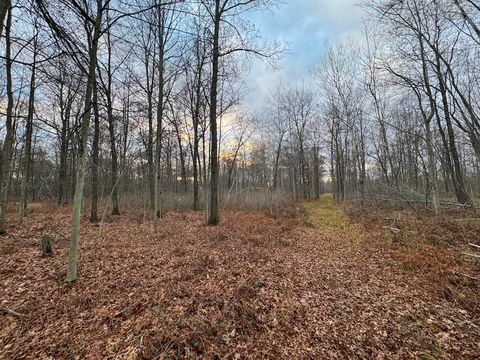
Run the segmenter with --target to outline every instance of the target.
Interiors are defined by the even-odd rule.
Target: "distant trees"
[[[178,99],[186,111],[185,124],[187,129],[191,156],[193,175],[193,210],[199,210],[200,206],[200,183],[202,179],[201,173],[207,171],[205,161],[202,162],[200,147],[202,140],[205,145],[205,138],[206,134],[208,106],[206,94],[208,93],[209,84],[208,67],[209,63],[208,44],[206,37],[206,29],[202,28],[202,23],[196,19],[190,27],[191,30],[194,35],[190,41],[191,51],[187,52],[183,55],[182,65],[184,74],[184,81]],[[203,155],[207,149],[203,147]]]
[[[218,225],[221,209],[250,193],[254,201],[271,209],[278,198],[297,199],[319,198],[321,191],[333,191],[335,201],[353,200],[362,205],[370,201],[389,202],[415,208],[424,204],[441,216],[442,206],[453,203],[473,208],[480,191],[480,140],[479,67],[480,43],[477,2],[469,0],[410,0],[400,1],[366,0],[364,4],[373,23],[366,27],[363,41],[344,41],[326,48],[325,54],[302,84],[282,84],[271,91],[265,102],[265,108],[256,114],[242,106],[244,79],[250,56],[271,60],[280,52],[276,45],[259,46],[260,35],[245,13],[268,8],[275,0],[221,0],[179,1],[140,0],[117,2],[109,0],[22,0],[0,3],[0,20],[2,24],[0,91],[1,174],[0,233],[7,232],[7,206],[15,201],[18,222],[28,215],[28,201],[55,200],[58,205],[73,205],[68,281],[76,279],[76,257],[82,213],[89,209],[92,223],[105,214],[114,215],[131,208],[143,209],[145,222],[153,218],[155,228],[161,225],[162,208],[169,207],[208,210],[207,224]]]
[[[71,242],[67,281],[75,281],[81,215],[90,201],[90,221],[99,221],[99,207],[106,201],[111,215],[121,214],[122,205],[137,206],[139,201],[151,209],[157,227],[164,201],[171,205],[176,193],[193,200],[188,206],[196,210],[205,207],[202,189],[210,188],[209,224],[218,224],[220,191],[231,187],[239,172],[243,171],[242,187],[258,180],[255,173],[247,175],[249,166],[243,152],[251,135],[250,127],[241,125],[243,115],[238,117],[239,131],[235,136],[234,157],[225,158],[220,141],[226,141],[225,149],[232,147],[228,135],[221,137],[222,119],[234,117],[237,109],[239,94],[235,84],[240,80],[241,54],[271,58],[277,50],[256,46],[257,34],[243,17],[244,12],[268,6],[269,1],[179,1],[139,0],[119,3],[109,0],[75,1],[57,0],[51,1],[19,0],[11,11],[2,1],[2,31],[6,41],[1,44],[5,64],[0,93],[5,109],[2,113],[2,159],[0,217],[0,232],[6,232],[6,216],[9,199],[17,201],[19,222],[28,214],[27,201],[53,198],[60,205],[72,204]],[[12,13],[20,18],[27,31],[12,27]],[[7,19],[3,32],[3,16]],[[25,34],[35,34],[30,39]]]
[[[209,99],[210,107],[209,119],[210,133],[210,193],[207,224],[212,225],[217,225],[219,221],[219,174],[217,116],[218,116],[218,87],[221,64],[220,60],[226,61],[225,58],[230,55],[240,52],[249,53],[262,57],[271,57],[276,52],[270,50],[255,48],[254,39],[248,37],[249,35],[244,29],[247,27],[244,21],[242,29],[242,14],[247,11],[260,7],[266,6],[274,2],[270,0],[214,0],[210,1],[202,0],[201,3],[205,8],[211,19],[211,47],[212,51],[211,62],[211,79]],[[223,33],[227,34],[227,40],[221,41],[219,36]]]
[[[473,198],[479,187],[470,181],[478,178],[477,124],[479,104],[473,95],[478,89],[478,69],[473,58],[479,54],[480,49],[476,40],[474,14],[478,7],[471,1],[442,1],[420,0],[396,1],[371,0],[363,2],[375,24],[365,31],[365,43],[352,46],[348,43],[338,44],[328,51],[313,73],[321,89],[321,109],[324,127],[328,132],[329,151],[325,153],[329,161],[333,192],[338,202],[350,197],[361,200],[392,201],[415,208],[425,195],[438,217],[441,213],[441,199],[453,192],[457,201],[475,210]],[[468,14],[461,14],[464,8],[469,8]]]
[[[372,0],[363,2],[372,22],[364,31],[364,41],[344,41],[329,47],[312,73],[312,80],[318,86],[308,130],[303,132],[305,123],[301,104],[305,104],[305,97],[295,91],[295,86],[281,87],[272,92],[267,101],[263,131],[268,138],[272,156],[272,184],[277,187],[282,161],[290,171],[288,182],[290,191],[305,198],[311,197],[309,180],[316,184],[318,159],[305,157],[305,153],[322,154],[325,166],[330,169],[325,185],[333,192],[335,201],[355,200],[364,205],[365,201],[385,202],[416,208],[425,202],[440,217],[443,205],[456,203],[476,211],[474,198],[479,194],[478,118],[479,111],[478,92],[479,68],[475,59],[480,55],[480,50],[477,34],[478,7],[475,2],[447,0],[441,1],[423,0],[393,1]]]
[[[27,195],[29,191],[30,181],[32,169],[32,148],[33,126],[35,106],[36,76],[36,62],[38,46],[38,30],[36,24],[34,24],[33,44],[32,53],[33,57],[31,67],[30,83],[29,87],[28,106],[26,121],[25,140],[22,169],[22,176],[21,191],[18,210],[18,222],[22,223],[27,207]]]
[[[270,184],[273,190],[281,190],[291,192],[297,199],[301,198],[306,199],[319,196],[322,161],[319,154],[320,149],[315,133],[319,126],[318,105],[314,91],[304,84],[299,87],[293,87],[281,85],[273,89],[267,99],[267,108],[265,112],[262,129],[269,139],[272,162],[272,168]]]
[[[387,37],[392,44],[387,52],[381,54],[384,58],[380,66],[411,91],[422,114],[428,158],[428,170],[429,188],[432,193],[434,209],[438,215],[440,211],[437,186],[437,161],[441,160],[443,172],[448,178],[447,183],[452,183],[457,200],[474,208],[473,201],[468,193],[465,181],[465,168],[462,164],[458,143],[459,131],[464,131],[471,140],[471,145],[475,150],[477,140],[471,125],[471,119],[476,119],[474,106],[464,93],[465,88],[459,82],[459,71],[473,75],[476,70],[465,60],[480,50],[472,43],[470,35],[465,36],[463,30],[455,24],[457,15],[450,10],[453,5],[451,1],[433,1],[411,0],[402,2],[392,2],[374,1],[369,3],[374,16],[378,17]],[[443,149],[441,159],[435,158],[434,125],[435,123]]]
[[[78,63],[82,57],[88,59],[88,67],[84,69],[86,80],[83,110],[81,117],[79,138],[77,154],[77,164],[74,199],[73,204],[71,230],[71,239],[66,281],[69,282],[75,281],[77,276],[77,256],[80,226],[80,220],[83,200],[83,196],[87,166],[86,162],[87,152],[87,143],[89,132],[90,116],[92,112],[92,101],[96,78],[97,55],[100,38],[102,34],[102,20],[106,8],[109,4],[110,0],[96,0],[96,8],[83,7],[81,4],[74,2],[73,4],[80,13],[79,20],[84,23],[85,36],[88,41],[87,48],[87,53],[81,53],[81,55],[71,54]],[[40,4],[39,9],[49,25],[59,39],[64,42],[65,46],[70,49],[77,48],[81,48],[83,44],[79,43],[72,38],[66,27],[57,20],[52,17],[51,10]],[[61,19],[68,22],[68,18]]]

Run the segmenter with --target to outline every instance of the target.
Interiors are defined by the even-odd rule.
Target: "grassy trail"
[[[331,239],[340,238],[349,242],[353,245],[357,245],[365,239],[364,231],[359,224],[351,224],[346,214],[345,213],[343,205],[334,203],[332,194],[322,194],[319,200],[316,200],[305,202],[304,207],[307,213],[309,222],[316,228],[322,231],[324,235]]]

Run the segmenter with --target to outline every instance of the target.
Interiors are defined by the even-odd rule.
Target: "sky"
[[[358,36],[361,30],[363,11],[358,5],[359,0],[284,0],[282,4],[270,10],[255,13],[250,15],[252,21],[260,31],[262,38],[271,41],[275,40],[285,42],[288,48],[277,63],[275,69],[259,60],[253,61],[248,82],[251,86],[246,102],[247,106],[254,109],[261,107],[270,90],[280,84],[300,84],[309,80],[311,70],[321,58],[327,43],[334,44],[342,39]]]

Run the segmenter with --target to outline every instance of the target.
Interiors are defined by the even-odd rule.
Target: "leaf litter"
[[[79,254],[78,280],[72,287],[64,284],[68,246],[69,214],[64,210],[32,213],[22,226],[11,225],[11,232],[2,239],[0,246],[0,307],[23,315],[0,314],[0,358],[55,359],[175,359],[179,358],[234,359],[282,358],[343,359],[347,358],[390,359],[416,358],[451,359],[480,357],[480,322],[478,312],[448,299],[426,286],[433,279],[420,271],[409,271],[402,265],[411,252],[399,257],[399,250],[384,246],[380,230],[369,229],[367,234],[359,224],[347,224],[342,216],[341,226],[335,226],[335,218],[315,224],[315,218],[328,216],[328,207],[306,204],[311,224],[304,219],[243,212],[226,212],[219,227],[204,227],[204,214],[191,212],[170,212],[162,219],[157,234],[150,223],[140,224],[133,215],[125,214],[106,221],[101,237],[98,226],[83,221]],[[52,236],[55,253],[54,258],[42,258],[39,247],[41,237],[46,234]]]

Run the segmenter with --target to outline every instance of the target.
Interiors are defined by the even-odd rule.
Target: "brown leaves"
[[[400,257],[378,245],[367,243],[369,234],[361,234],[362,242],[349,241],[348,231],[360,232],[360,227],[346,224],[328,229],[304,226],[300,220],[281,217],[273,218],[257,213],[227,213],[217,228],[204,226],[204,214],[168,212],[156,235],[149,223],[142,227],[128,215],[117,217],[105,224],[103,235],[99,237],[97,228],[86,222],[82,224],[79,258],[79,280],[72,288],[63,285],[68,245],[63,238],[68,235],[69,217],[58,210],[38,211],[26,219],[25,226],[13,229],[9,238],[3,243],[0,258],[0,307],[30,315],[26,319],[0,315],[0,358],[117,358],[121,359],[186,358],[361,358],[414,357],[420,354],[448,354],[454,357],[476,357],[479,353],[475,345],[480,339],[478,321],[457,305],[431,295],[420,273],[413,276],[398,265],[412,258]],[[47,229],[53,233],[56,256],[50,259],[41,258],[38,247],[40,238]]]

